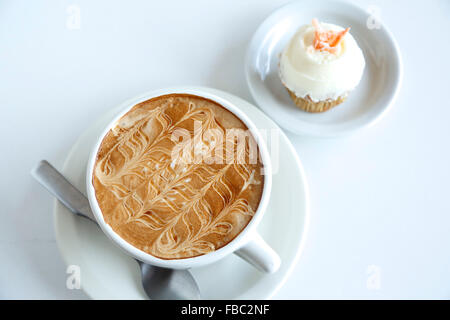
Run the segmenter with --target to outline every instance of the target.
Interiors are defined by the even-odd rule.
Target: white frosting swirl
[[[282,53],[279,66],[279,72],[281,80],[285,86],[297,96],[304,98],[308,96],[312,100],[316,102],[330,99],[334,100],[341,96],[345,96],[350,91],[355,88],[361,79],[365,65],[363,53],[350,33],[345,35],[336,47],[335,52],[322,51],[314,49],[315,28],[311,25],[305,25],[300,28],[293,37]],[[330,30],[338,32],[344,30],[343,28],[333,24],[321,23],[322,29],[326,31]]]

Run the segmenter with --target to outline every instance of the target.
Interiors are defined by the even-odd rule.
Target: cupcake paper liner
[[[324,112],[340,104],[345,101],[347,96],[341,96],[334,100],[327,100],[315,102],[311,100],[308,95],[306,98],[297,97],[293,92],[286,88],[290,95],[296,106],[305,111],[313,113],[317,113]]]

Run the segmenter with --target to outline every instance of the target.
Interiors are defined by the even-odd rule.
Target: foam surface
[[[245,124],[229,111],[212,101],[197,96],[173,94],[150,99],[135,106],[119,120],[103,139],[96,160],[93,181],[97,199],[105,220],[117,234],[134,246],[154,256],[165,259],[176,259],[192,257],[211,252],[227,244],[242,231],[254,215],[261,197],[263,186],[262,164],[259,159],[255,140],[247,131]]]

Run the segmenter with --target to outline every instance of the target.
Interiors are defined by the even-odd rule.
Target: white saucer
[[[399,49],[391,33],[368,12],[350,3],[338,1],[329,1],[307,0],[293,2],[281,7],[269,16],[260,26],[252,38],[247,54],[245,67],[247,82],[251,93],[259,106],[263,110],[280,125],[293,133],[321,137],[326,137],[342,135],[373,124],[383,116],[393,104],[402,81],[402,64]],[[279,55],[299,27],[305,24],[309,24],[314,17],[322,21],[352,28],[350,32],[355,38],[362,50],[366,61],[366,67],[361,82],[349,96],[343,104],[323,113],[314,114],[302,111],[294,105],[287,91],[282,85],[278,76],[278,67]]]
[[[201,88],[229,100],[242,109],[254,122],[259,129],[272,129],[279,132],[279,150],[272,155],[279,155],[279,161],[272,156],[274,164],[278,161],[278,170],[273,177],[273,190],[268,209],[258,229],[261,235],[281,257],[282,265],[276,273],[269,275],[261,273],[233,254],[212,265],[191,270],[199,285],[204,299],[267,299],[273,296],[287,279],[299,257],[305,238],[308,222],[308,189],[303,168],[292,145],[276,124],[254,106],[237,97],[218,90]],[[56,200],[54,210],[55,232],[59,249],[67,265],[79,265],[81,272],[81,288],[93,299],[145,299],[146,295],[141,288],[139,270],[136,262],[121,251],[91,222],[73,215]],[[73,147],[64,164],[63,174],[76,186],[85,193],[85,174],[87,158],[93,141],[118,110],[115,109],[98,121],[80,137]],[[271,147],[269,138],[269,152]]]

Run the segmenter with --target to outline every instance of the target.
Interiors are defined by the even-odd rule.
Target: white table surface
[[[0,299],[86,299],[84,292],[66,289],[66,271],[55,242],[52,213],[53,198],[30,177],[30,169],[41,159],[47,159],[60,169],[68,151],[79,135],[106,110],[131,97],[153,88],[190,84],[208,86],[224,90],[253,102],[244,79],[244,54],[250,38],[263,19],[286,1],[262,0],[118,1],[11,1],[0,1],[0,75],[1,141],[0,192],[3,205],[0,211]],[[320,140],[288,134],[305,168],[311,191],[311,224],[303,254],[288,282],[276,295],[276,299],[324,298],[357,299],[450,298],[450,147],[449,59],[450,1],[392,1],[369,0],[357,2],[363,7],[376,6],[381,12],[381,18],[396,37],[402,53],[405,73],[402,89],[394,108],[375,126],[346,138]],[[80,29],[71,22],[71,4],[80,10]]]

